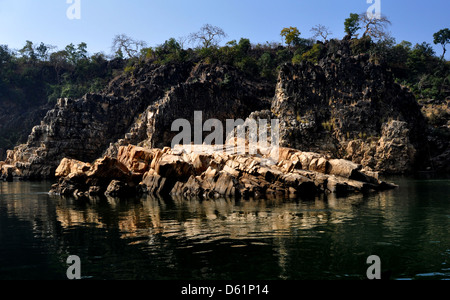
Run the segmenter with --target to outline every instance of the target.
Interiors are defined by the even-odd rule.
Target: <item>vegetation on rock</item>
[[[227,35],[221,28],[207,24],[197,32],[185,38],[171,38],[156,47],[147,47],[145,42],[135,40],[123,34],[115,37],[113,43],[114,54],[109,57],[103,53],[89,54],[85,43],[67,45],[63,50],[57,50],[54,46],[27,41],[22,49],[14,50],[5,45],[0,45],[0,157],[5,158],[6,150],[26,141],[32,128],[40,123],[47,112],[54,107],[59,98],[79,99],[88,94],[87,100],[106,99],[106,95],[101,95],[102,90],[112,92],[117,99],[138,97],[152,88],[143,89],[137,81],[147,82],[151,78],[151,84],[162,88],[162,92],[169,92],[173,84],[189,79],[190,88],[189,93],[194,94],[193,84],[206,81],[200,77],[191,76],[183,73],[188,71],[203,76],[208,73],[205,66],[217,73],[218,78],[210,78],[210,83],[224,91],[245,82],[258,83],[275,88],[280,72],[285,65],[311,66],[330,63],[338,65],[343,57],[341,41],[329,38],[331,34],[325,26],[318,25],[312,29],[315,37],[321,37],[323,41],[302,38],[298,27],[286,27],[280,31],[287,46],[277,43],[254,44],[247,38],[229,41],[220,47],[220,43]],[[434,34],[434,43],[443,45],[443,57],[438,56],[428,42],[414,45],[406,41],[398,42],[387,34],[387,27],[391,22],[384,16],[377,24],[357,14],[351,14],[344,24],[347,35],[343,40],[350,45],[351,55],[362,58],[367,56],[369,64],[382,67],[390,72],[394,81],[412,91],[419,103],[426,106],[430,99],[434,107],[424,111],[434,129],[433,136],[436,141],[446,137],[448,130],[448,115],[439,113],[436,108],[450,98],[450,63],[444,59],[448,40],[448,28]],[[338,125],[330,122],[331,117],[320,122],[327,131],[331,131]],[[171,72],[179,69],[184,70],[178,76],[158,72]],[[366,136],[380,135],[381,124],[376,132],[367,132]],[[174,76],[167,84],[160,84],[165,76]],[[296,113],[306,127],[311,122]],[[347,82],[341,77],[342,87],[351,86],[353,82]],[[160,98],[149,102],[145,100],[141,103],[144,108]],[[186,41],[191,41],[195,48],[186,48]],[[124,126],[130,126],[132,121],[128,119]],[[145,94],[144,99],[157,96]],[[132,113],[142,112],[140,106]],[[439,145],[445,150],[447,143]],[[203,68],[201,72],[194,72],[199,68]],[[152,78],[147,72],[153,72]],[[66,103],[67,108],[73,104]],[[139,87],[139,92],[133,89]],[[172,93],[178,93],[176,88]],[[356,99],[352,105],[357,105]]]

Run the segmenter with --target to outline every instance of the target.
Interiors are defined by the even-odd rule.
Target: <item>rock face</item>
[[[266,164],[263,155],[237,154],[227,154],[225,147],[234,147],[234,145],[210,146],[210,151],[198,152],[195,147],[148,149],[130,145],[126,147],[120,147],[117,158],[103,157],[92,164],[87,164],[74,160],[64,159],[58,168],[59,182],[53,186],[51,193],[56,194],[82,196],[104,195],[113,196],[132,196],[139,193],[149,193],[159,195],[167,195],[208,198],[229,197],[295,197],[320,193],[329,193],[346,194],[352,192],[366,192],[383,190],[396,187],[379,180],[377,173],[363,171],[362,166],[346,160],[332,159],[316,153],[304,152],[288,148],[280,148],[277,164]]]
[[[372,62],[369,55],[352,56],[348,40],[330,42],[326,47],[340,49],[332,52],[315,65],[307,61],[299,65],[284,65],[281,69],[272,108],[273,113],[281,119],[281,137],[282,145],[311,151],[331,153],[335,156],[351,160],[368,168],[385,173],[402,173],[414,170],[418,162],[423,158],[426,141],[426,123],[415,97],[406,89],[395,83],[391,73],[381,66]]]
[[[34,127],[26,143],[8,152],[5,164],[14,166],[16,175],[23,178],[32,179],[53,178],[57,167],[63,158],[68,158],[91,162],[106,153],[113,156],[117,155],[118,146],[133,143],[161,147],[170,145],[172,138],[175,134],[171,131],[172,120],[182,118],[193,120],[195,110],[201,110],[206,118],[216,117],[223,121],[227,118],[246,118],[252,111],[270,107],[270,99],[273,95],[273,87],[263,84],[248,82],[236,70],[218,66],[201,64],[196,66],[192,63],[180,63],[160,66],[149,64],[141,67],[133,73],[116,78],[102,94],[88,94],[79,100],[60,99],[54,109],[49,111],[40,126]]]
[[[101,94],[89,94],[78,100],[60,99],[54,109],[49,111],[39,126],[34,128],[26,143],[7,153],[7,159],[1,166],[3,177],[9,180],[14,176],[32,179],[40,179],[73,176],[72,180],[59,185],[72,193],[75,186],[83,193],[118,193],[122,190],[132,190],[140,184],[152,192],[197,193],[201,191],[228,195],[235,194],[282,193],[297,190],[300,181],[306,185],[306,177],[320,190],[342,190],[342,179],[367,183],[367,179],[360,174],[391,173],[405,173],[423,168],[422,161],[448,170],[449,142],[441,143],[442,134],[427,139],[427,123],[415,98],[408,90],[396,84],[390,72],[384,67],[373,62],[369,55],[352,55],[349,41],[330,41],[324,48],[329,53],[315,64],[306,61],[298,65],[286,64],[281,67],[277,86],[253,79],[229,66],[188,62],[163,65],[143,64],[131,72],[118,77]],[[201,155],[190,159],[166,149],[178,133],[171,129],[174,120],[186,119],[193,129],[195,111],[201,111],[203,121],[214,118],[224,124],[226,119],[278,119],[280,123],[280,141],[282,147],[301,150],[303,154],[282,159],[297,172],[290,175],[291,182],[279,173],[293,170],[271,170],[268,175],[265,168],[253,169],[246,164],[261,164],[258,157],[222,157],[218,155]],[[105,165],[115,169],[114,176],[98,176]],[[312,164],[305,164],[306,153],[316,153]],[[135,153],[123,150],[129,145],[136,145]],[[440,151],[430,151],[430,145],[437,145]],[[109,186],[112,180],[124,181],[122,185],[117,182]],[[274,181],[267,180],[266,176],[278,178]],[[329,173],[337,169],[339,164],[339,173]],[[204,137],[211,132],[202,132]],[[260,183],[264,188],[255,188]],[[95,160],[102,156],[104,161]]]
[[[216,119],[225,124],[227,119],[245,119],[254,111],[270,108],[274,87],[268,83],[253,82],[234,69],[226,66],[208,65],[199,64],[193,68],[189,78],[184,82],[172,87],[166,92],[164,96],[148,107],[139,117],[128,132],[119,140],[108,148],[104,155],[116,155],[119,147],[134,144],[151,148],[162,148],[171,146],[171,141],[178,133],[171,130],[172,123],[179,119],[186,119],[192,126],[192,136],[193,138],[194,111],[201,111],[203,121],[210,119]],[[203,137],[210,133],[204,132]]]
[[[445,101],[430,100],[422,103],[422,111],[431,125],[428,127],[429,131],[428,138],[428,150],[430,153],[431,158],[432,156],[430,167],[431,170],[443,173],[450,173],[450,98]]]
[[[10,182],[14,180],[14,170],[15,170],[14,166],[3,163],[5,162],[0,162],[0,167],[1,175],[0,179],[6,181]]]

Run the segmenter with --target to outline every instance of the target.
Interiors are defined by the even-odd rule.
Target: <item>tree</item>
[[[124,34],[119,34],[114,37],[112,46],[112,50],[117,57],[124,57],[126,53],[128,58],[133,58],[137,57],[140,53],[142,49],[146,47],[146,42],[142,41],[135,40],[128,36]]]
[[[49,52],[52,48],[56,48],[51,46],[45,45],[45,44],[41,42],[41,44],[35,49],[36,51],[36,55],[40,60],[44,61],[48,59],[49,57]]]
[[[164,64],[169,62],[183,60],[185,52],[175,38],[171,38],[165,41],[164,44],[158,46],[153,49],[149,52],[148,49],[145,53],[145,57],[150,57],[154,55],[158,60],[158,62]]]
[[[301,34],[297,27],[288,27],[290,28],[285,28],[282,30],[280,35],[284,38],[286,44],[290,47],[299,43],[299,38]]]
[[[431,73],[435,67],[433,63],[435,53],[433,47],[428,43],[424,42],[421,44],[416,44],[410,52],[407,61],[407,65],[410,71],[411,75],[416,76],[416,77],[422,74]]]
[[[180,45],[181,49],[184,49],[186,43],[188,42],[189,38],[188,36],[181,36],[176,40],[179,45]]]
[[[10,62],[13,57],[13,56],[10,50],[7,45],[0,45],[0,67],[4,64],[6,64]]]
[[[391,23],[386,16],[381,16],[378,18],[376,17],[370,18],[367,13],[362,13],[360,16],[360,24],[364,30],[363,37],[369,36],[374,39],[385,39],[390,36],[387,30],[387,26],[392,24]]]
[[[351,13],[349,18],[346,19],[344,24],[345,26],[345,31],[347,34],[348,35],[352,37],[356,36],[356,32],[362,28],[360,27],[359,26],[359,15],[355,13]]]
[[[66,46],[65,49],[65,53],[66,51],[68,61],[74,65],[76,65],[82,60],[87,58],[87,44],[83,42],[76,47],[72,43]]]
[[[240,56],[247,56],[249,52],[251,49],[251,43],[249,39],[245,38],[241,38],[239,42],[236,47],[238,52]]]
[[[207,48],[216,47],[220,42],[224,38],[228,36],[221,28],[209,24],[204,24],[198,32],[189,34],[189,41],[192,43],[197,44],[203,48]]]
[[[441,44],[443,48],[443,53],[441,59],[443,60],[445,56],[446,52],[446,45],[450,43],[450,29],[446,28],[437,32],[433,35],[434,39],[434,44]]]
[[[65,50],[61,50],[53,53],[50,56],[50,62],[53,67],[54,67],[57,77],[57,82],[60,83],[61,81],[61,72],[65,67],[68,63],[68,54]]]
[[[27,39],[26,44],[19,52],[22,56],[23,57],[34,62],[37,58],[33,44],[34,43],[28,40]]]
[[[313,38],[316,39],[319,37],[321,37],[325,43],[328,39],[328,36],[332,35],[332,32],[326,27],[320,24],[315,26],[311,29],[311,31],[313,34]]]
[[[262,77],[266,78],[270,80],[274,80],[275,78],[274,72],[275,68],[275,63],[270,53],[268,52],[264,52],[261,56],[258,61],[258,69],[259,67],[261,77]]]
[[[388,63],[395,76],[396,77],[402,79],[408,78],[410,75],[410,71],[407,66],[407,61],[411,51],[412,47],[412,43],[407,41],[402,41],[402,42],[392,47],[389,52]]]

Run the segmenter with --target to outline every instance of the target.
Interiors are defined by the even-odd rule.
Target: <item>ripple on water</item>
[[[415,278],[420,279],[450,279],[450,273],[435,272],[431,272],[429,273],[425,273],[417,274],[416,273]]]

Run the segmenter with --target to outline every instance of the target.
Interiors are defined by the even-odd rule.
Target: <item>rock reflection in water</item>
[[[122,200],[115,198],[93,198],[81,200],[76,200],[72,198],[60,198],[56,207],[57,219],[64,228],[78,225],[82,226],[87,224],[101,228],[110,228],[114,226],[120,229],[123,238],[142,238],[146,236],[151,240],[151,236],[156,234],[166,237],[171,237],[191,239],[195,242],[205,243],[223,239],[257,239],[291,235],[291,230],[311,229],[316,226],[331,223],[336,224],[354,217],[351,207],[364,202],[365,197],[361,195],[356,195],[338,200],[334,195],[323,197],[307,201],[275,199],[252,199],[246,200],[226,199],[208,200],[177,198],[171,198],[163,199],[152,196],[137,200]],[[104,218],[105,214],[116,216]]]
[[[21,268],[30,268],[26,275],[33,278],[65,277],[67,255],[77,254],[83,257],[85,275],[98,279],[281,279],[361,278],[366,272],[366,260],[369,255],[376,254],[383,258],[383,266],[390,269],[397,278],[412,278],[417,274],[443,274],[448,278],[450,208],[446,197],[450,182],[424,182],[404,181],[400,189],[374,194],[358,194],[342,198],[331,195],[308,199],[250,199],[246,200],[226,199],[210,200],[148,197],[140,199],[88,198],[80,199],[51,196],[41,191],[48,191],[49,185],[38,183],[0,183],[0,278],[15,276],[22,278]],[[46,265],[48,274],[41,275]]]

